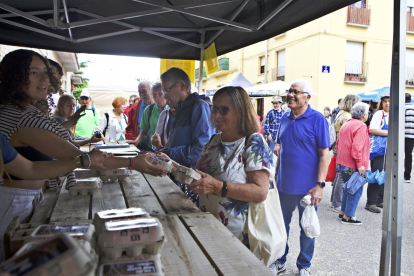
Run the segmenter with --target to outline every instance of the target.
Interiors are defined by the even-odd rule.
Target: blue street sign
[[[330,66],[324,66],[323,64],[322,69],[322,73],[330,73]]]

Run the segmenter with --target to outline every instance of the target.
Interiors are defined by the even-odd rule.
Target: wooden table
[[[135,172],[121,183],[111,182],[104,184],[101,191],[97,195],[70,196],[66,189],[61,189],[59,193],[55,191],[46,190],[44,203],[37,208],[31,220],[29,225],[23,225],[19,231],[11,233],[10,243],[15,251],[34,227],[40,224],[70,222],[91,222],[95,213],[102,210],[135,207],[145,208],[150,215],[158,218],[163,225],[166,238],[161,254],[161,258],[166,275],[269,275],[273,275],[222,223],[209,213],[202,213],[168,177],[155,177]]]

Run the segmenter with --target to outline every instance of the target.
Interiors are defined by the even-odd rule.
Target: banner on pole
[[[165,72],[169,69],[175,67],[182,69],[186,74],[190,77],[191,83],[194,83],[195,71],[195,61],[193,60],[187,60],[167,59],[160,59],[160,75]]]
[[[218,63],[216,50],[215,43],[213,43],[206,49],[205,50],[204,55],[205,59],[206,69],[206,74],[209,75],[219,70],[219,65]]]

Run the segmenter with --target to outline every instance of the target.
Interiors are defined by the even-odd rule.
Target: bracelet
[[[223,185],[222,190],[221,197],[226,197],[228,189],[226,181],[223,181]]]
[[[88,162],[88,166],[87,169],[90,169],[91,165],[91,161],[90,157],[88,153],[85,153],[86,157],[87,156],[89,164]]]

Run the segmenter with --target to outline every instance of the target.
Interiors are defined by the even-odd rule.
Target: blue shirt
[[[279,112],[274,109],[272,109],[267,114],[264,126],[264,136],[266,136],[271,135],[273,140],[275,141],[277,137],[277,132],[279,129],[282,116],[287,112],[284,110],[279,111]]]
[[[279,192],[288,194],[305,195],[316,185],[319,165],[319,149],[325,148],[329,148],[330,144],[329,128],[328,123],[321,112],[313,110],[309,104],[308,108],[304,114],[296,118],[289,111],[282,117],[281,124],[277,139],[277,143],[281,144],[280,155],[280,164],[278,172],[276,184]]]
[[[0,143],[3,161],[3,164],[7,164],[13,161],[17,156],[17,152],[9,143],[3,134],[0,131]],[[2,177],[1,175],[0,178]]]

